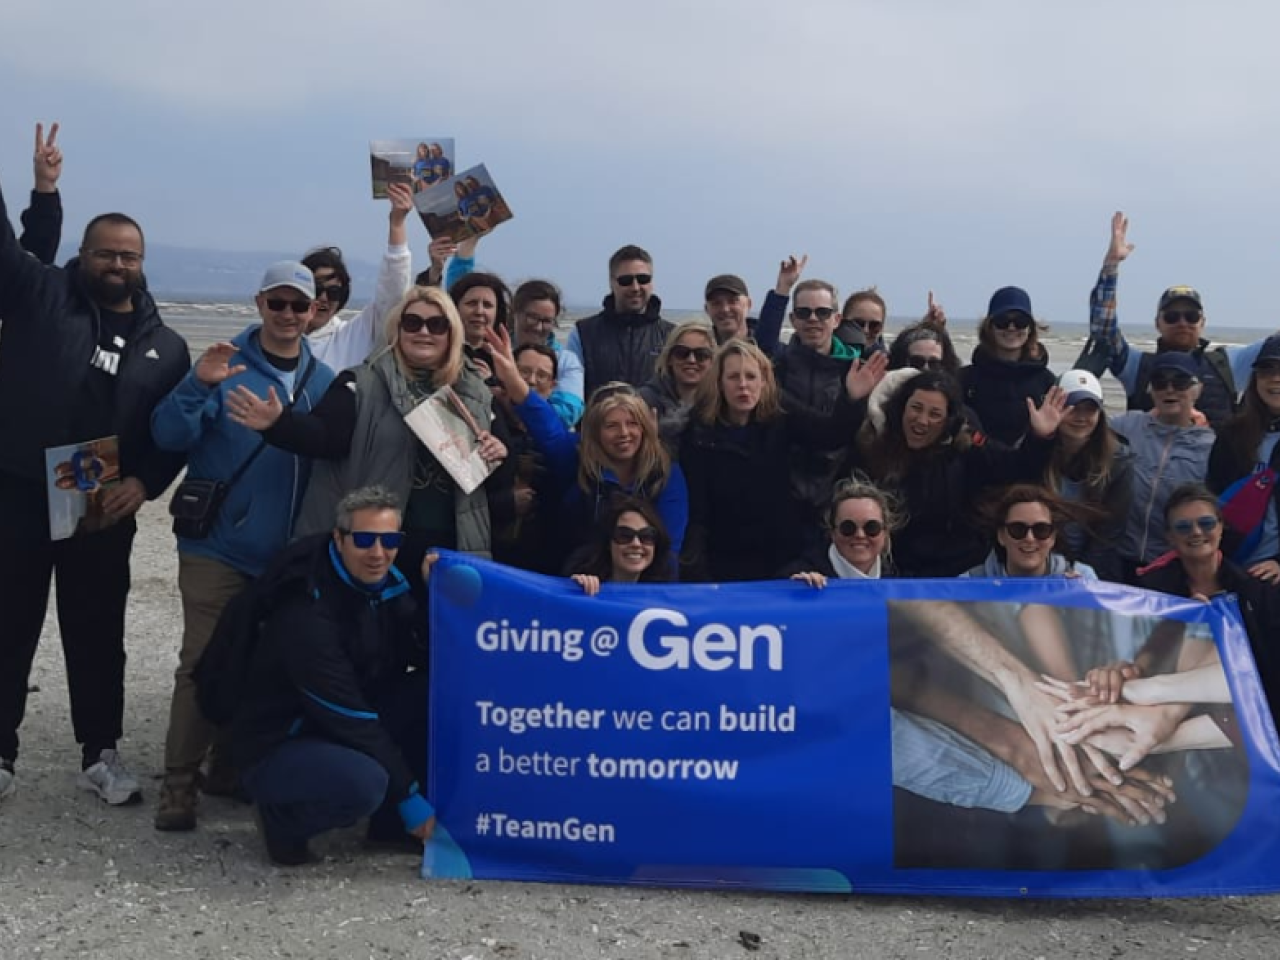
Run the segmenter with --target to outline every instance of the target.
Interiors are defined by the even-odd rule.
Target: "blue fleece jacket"
[[[195,377],[194,368],[153,411],[151,427],[154,440],[161,449],[188,453],[187,478],[227,480],[257,449],[262,439],[257,432],[231,421],[223,405],[227,392],[243,385],[265,400],[271,386],[284,404],[290,402],[290,385],[300,382],[313,357],[304,339],[298,369],[289,377],[269,364],[258,341],[259,325],[252,325],[232,340],[239,352],[230,360],[231,366],[244,365],[244,370],[216,387],[207,387]],[[259,575],[271,558],[288,542],[309,474],[310,461],[267,445],[228,495],[208,538],[197,540],[178,537],[179,552],[216,559],[249,576]],[[294,404],[298,412],[309,412],[323,395],[335,376],[328,366],[318,362]]]

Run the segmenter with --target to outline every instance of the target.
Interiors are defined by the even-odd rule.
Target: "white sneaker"
[[[83,771],[79,776],[78,784],[81,788],[95,793],[105,802],[112,805],[127,805],[141,802],[142,795],[139,783],[124,765],[117,751],[108,749],[101,752],[99,761]]]
[[[16,774],[6,766],[3,765],[8,762],[0,758],[0,800],[4,800],[13,794],[16,790]]]

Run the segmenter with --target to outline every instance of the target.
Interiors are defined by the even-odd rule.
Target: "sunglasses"
[[[1055,525],[1047,522],[1039,522],[1030,524],[1023,522],[1009,522],[1004,525],[1004,530],[1009,537],[1016,541],[1025,540],[1029,532],[1038,541],[1045,541],[1051,538],[1055,532]]]
[[[807,307],[795,307],[793,311],[793,318],[802,321],[807,321],[814,317],[821,321],[827,321],[837,312],[831,307],[819,307],[815,308]]]
[[[670,354],[671,358],[678,362],[685,362],[692,358],[699,363],[707,363],[713,358],[713,351],[705,347],[694,348],[682,345],[672,347]]]
[[[913,356],[909,356],[906,361],[908,366],[917,370],[938,370],[942,369],[943,364],[941,359],[932,357]]]
[[[1254,369],[1255,375],[1260,378],[1272,378],[1280,375],[1280,361],[1276,361],[1272,360],[1259,362],[1255,364]]]
[[[846,318],[855,324],[863,331],[874,335],[880,333],[884,326],[884,322],[875,320],[867,320],[855,318]]]
[[[849,519],[841,520],[835,528],[839,535],[846,538],[851,538],[857,536],[860,528],[857,522]],[[874,538],[880,535],[884,530],[884,524],[877,520],[868,520],[860,527],[867,538]]]
[[[1160,391],[1170,389],[1178,391],[1184,391],[1190,389],[1196,379],[1185,374],[1180,374],[1173,376],[1154,375],[1150,381],[1151,390]]]
[[[282,313],[289,309],[294,315],[301,315],[311,311],[313,304],[310,300],[295,300],[284,298],[268,298],[264,301],[269,310],[278,313]]]
[[[1197,529],[1202,533],[1210,533],[1218,527],[1219,521],[1217,517],[1212,515],[1203,515],[1193,519],[1182,519],[1171,523],[1171,529],[1180,536],[1187,537],[1192,535]]]
[[[399,326],[402,331],[412,334],[420,332],[424,327],[428,333],[437,336],[442,336],[449,332],[450,326],[448,318],[442,315],[435,315],[428,317],[405,313],[400,317]]]
[[[1195,324],[1199,322],[1202,316],[1201,310],[1165,310],[1161,312],[1161,318],[1163,322],[1171,324],[1186,323],[1191,324]]]
[[[324,298],[331,302],[344,301],[349,290],[344,284],[331,284],[317,287],[317,299]]]
[[[642,545],[651,546],[656,543],[657,535],[656,529],[650,526],[637,529],[624,525],[619,525],[612,530],[611,538],[613,543],[622,546],[628,545],[638,539]]]
[[[364,550],[370,549],[379,541],[385,550],[396,550],[402,545],[404,534],[399,531],[384,532],[339,530],[343,535],[349,536],[353,544],[357,549]]]
[[[620,287],[629,287],[635,285],[644,286],[650,284],[653,278],[651,274],[627,274],[616,276],[615,281]]]
[[[1019,313],[1009,313],[991,319],[991,325],[998,330],[1006,330],[1012,327],[1020,331],[1029,329],[1033,322],[1031,318],[1025,314]]]

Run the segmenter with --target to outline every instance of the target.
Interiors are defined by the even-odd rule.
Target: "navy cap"
[[[1182,373],[1198,379],[1201,374],[1191,354],[1177,351],[1164,351],[1156,354],[1151,369],[1153,375],[1161,371]]]
[[[1272,335],[1264,341],[1259,353],[1252,365],[1255,370],[1263,363],[1280,360],[1280,335]]]
[[[993,317],[1012,312],[1020,312],[1026,314],[1029,318],[1033,316],[1031,301],[1025,290],[1017,287],[1005,287],[996,291],[990,299],[987,316]]]

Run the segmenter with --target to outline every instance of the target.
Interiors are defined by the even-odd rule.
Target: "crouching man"
[[[340,501],[333,534],[307,538],[288,547],[258,586],[270,612],[264,619],[231,728],[232,753],[245,785],[257,806],[259,827],[269,856],[277,864],[294,865],[310,861],[310,838],[369,816],[369,839],[376,842],[428,840],[435,826],[434,810],[420,790],[426,776],[427,730],[425,614],[411,596],[410,584],[392,565],[401,541],[401,507],[394,494],[377,486],[352,491]]]

